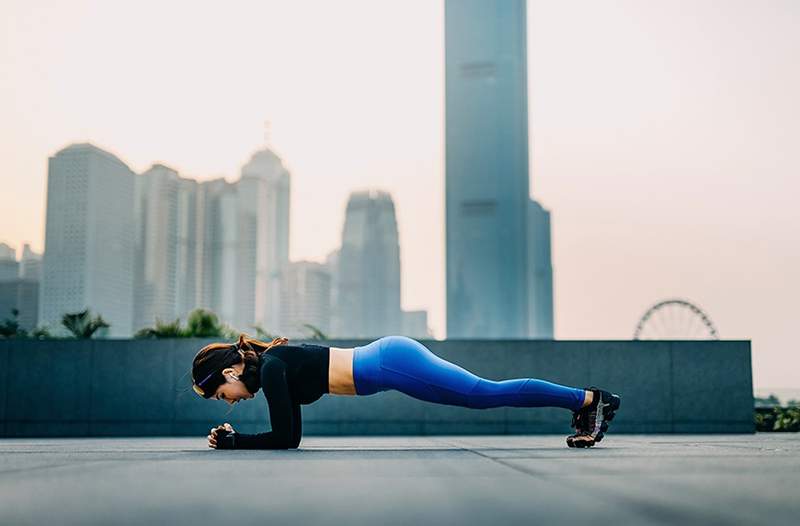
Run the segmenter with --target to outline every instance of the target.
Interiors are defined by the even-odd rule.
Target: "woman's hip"
[[[354,347],[353,364],[353,376],[357,395],[367,395],[393,388],[386,385],[385,378],[386,373],[402,373],[411,369],[418,369],[434,355],[424,345],[409,337],[399,335],[383,336],[363,346]]]

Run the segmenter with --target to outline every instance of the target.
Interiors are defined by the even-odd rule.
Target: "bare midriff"
[[[330,347],[329,360],[329,393],[340,395],[355,395],[356,393],[353,376],[353,360],[354,348],[342,348]]]

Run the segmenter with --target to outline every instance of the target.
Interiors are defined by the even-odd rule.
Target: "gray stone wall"
[[[262,394],[232,407],[224,402],[204,400],[191,390],[191,361],[198,350],[213,339],[134,340],[111,339],[82,341],[72,340],[29,341],[0,340],[0,437],[206,435],[211,427],[228,421],[240,432],[254,433],[269,430],[267,404]],[[627,433],[750,433],[754,431],[750,341],[677,341],[419,340],[436,354],[483,377],[495,380],[532,377],[578,387],[594,385],[619,393],[623,401],[612,431]],[[558,408],[511,408],[473,409],[423,402],[393,390],[366,396],[325,395],[314,404],[302,406],[304,435],[309,435],[569,433],[570,411]],[[318,343],[339,347],[365,345],[371,340],[332,340]]]

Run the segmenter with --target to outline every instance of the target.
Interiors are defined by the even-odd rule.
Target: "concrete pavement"
[[[299,450],[219,451],[208,448],[204,437],[0,439],[0,525],[185,524],[329,524],[333,525],[520,524],[797,524],[800,509],[800,434],[738,435],[610,435],[593,450],[567,449],[563,436],[547,436],[304,437]]]

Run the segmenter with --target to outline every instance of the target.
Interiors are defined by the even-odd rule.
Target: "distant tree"
[[[158,319],[156,319],[155,327],[150,327],[142,328],[134,334],[134,338],[140,339],[151,338],[178,338],[187,337],[188,330],[180,326],[180,318],[179,318],[170,323],[165,323]]]
[[[780,402],[775,394],[770,394],[767,398],[761,397],[754,397],[754,403],[755,407],[771,407],[780,406]]]
[[[67,313],[62,316],[62,325],[72,334],[74,338],[81,339],[90,339],[95,332],[104,327],[111,327],[99,314],[92,319],[88,308],[80,312],[74,313]]]
[[[56,337],[51,334],[49,330],[46,326],[40,326],[33,329],[29,334],[30,339],[55,339]]]
[[[195,309],[188,316],[186,332],[187,336],[192,337],[228,337],[229,329],[219,322],[217,315],[210,311],[203,309]]]
[[[27,338],[27,331],[20,327],[18,317],[20,311],[16,308],[11,308],[12,318],[5,318],[0,324],[0,337],[5,338]]]
[[[182,327],[179,318],[167,324],[157,319],[154,327],[146,327],[139,330],[134,334],[134,338],[141,339],[174,338],[187,338],[196,337],[200,338],[217,337],[227,339],[238,339],[239,331],[225,324],[220,322],[216,314],[208,310],[202,309],[195,309],[189,314],[186,326]]]
[[[250,326],[256,331],[256,338],[260,340],[269,341],[273,340],[273,339],[278,336],[268,332],[260,325],[254,325]]]
[[[308,323],[304,323],[303,326],[309,328],[311,331],[311,335],[309,339],[314,340],[328,340],[327,336],[318,328]]]
[[[229,340],[238,340],[239,334],[240,336],[241,331],[226,324],[223,324],[222,329],[222,337]]]

